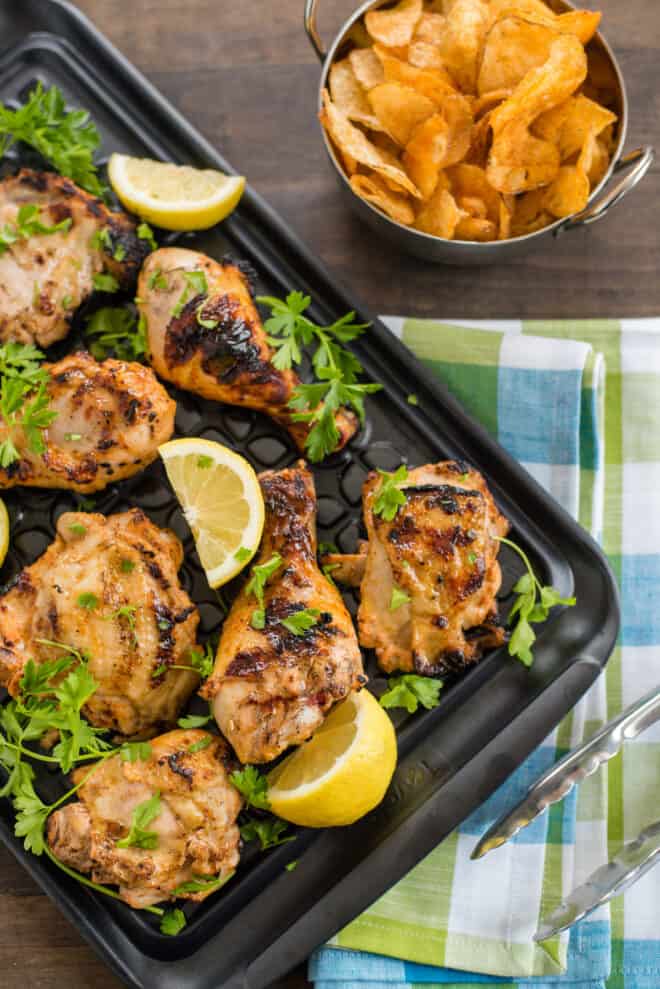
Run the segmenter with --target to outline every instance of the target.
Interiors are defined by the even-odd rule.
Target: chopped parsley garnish
[[[146,741],[137,741],[135,742],[126,742],[121,745],[119,752],[121,760],[127,762],[146,761],[152,756],[152,749],[150,743]]]
[[[174,936],[178,935],[185,927],[187,922],[185,915],[180,908],[175,908],[164,912],[160,923],[160,932],[165,935]]]
[[[419,402],[418,398],[416,394],[411,394],[409,395],[408,395],[406,400],[408,404],[415,406],[418,406]]]
[[[40,362],[45,355],[31,344],[24,344],[11,341],[0,345],[0,413],[9,431],[17,427],[22,427],[30,451],[39,455],[44,453],[46,449],[43,432],[57,416],[57,412],[49,408],[49,397],[45,386],[51,378]],[[7,468],[21,456],[10,435],[0,444],[0,467]]]
[[[120,569],[122,573],[132,573],[136,566],[135,562],[127,558],[122,558],[120,564]]]
[[[410,602],[411,598],[408,594],[395,585],[392,590],[389,606],[389,611],[392,612],[396,610],[405,604]]]
[[[241,770],[234,771],[229,777],[230,781],[243,797],[247,808],[252,807],[259,810],[270,811],[270,805],[268,797],[268,786],[266,777],[254,766],[248,764]]]
[[[219,889],[227,883],[235,874],[235,870],[233,870],[225,876],[210,877],[196,876],[192,879],[177,886],[173,891],[173,896],[180,896],[186,894],[206,893],[210,891]]]
[[[148,280],[148,289],[167,290],[168,288],[168,283],[160,268],[157,268],[150,276]]]
[[[285,618],[279,620],[282,625],[291,633],[297,636],[303,635],[310,629],[318,623],[320,612],[317,608],[298,610]]]
[[[213,464],[213,458],[207,455],[200,455],[197,460],[197,467],[201,469],[206,469],[210,468]]]
[[[147,241],[152,252],[158,250],[158,245],[156,241],[152,230],[148,223],[142,221],[137,228],[137,234],[138,238]]]
[[[76,442],[82,439],[82,434],[73,432],[65,432],[64,437],[65,441]]]
[[[284,835],[283,833],[288,830],[289,824],[279,818],[271,817],[269,818],[251,818],[240,826],[240,834],[244,841],[259,839],[261,851],[263,851],[295,839],[295,835]]]
[[[190,745],[187,751],[190,754],[194,754],[198,752],[203,750],[211,744],[212,740],[212,736],[209,735]]]
[[[395,472],[391,473],[378,469],[382,479],[373,501],[373,512],[389,522],[393,520],[400,506],[406,504],[406,496],[400,486],[408,479],[408,471],[405,465],[401,465]]]
[[[98,360],[103,360],[111,354],[121,360],[142,360],[147,352],[146,328],[145,321],[141,318],[137,318],[135,311],[130,308],[110,307],[101,307],[86,319],[85,336],[90,339],[89,348],[93,356]]]
[[[184,729],[193,729],[205,727],[213,718],[212,713],[207,715],[188,715],[178,719],[177,724],[180,727]]]
[[[299,864],[299,860],[296,859],[289,862],[285,867],[286,871],[290,872],[295,870]]]
[[[206,301],[202,301],[196,311],[196,318],[199,325],[206,329],[210,329],[211,330],[216,329],[219,324],[219,319],[209,318],[203,317],[202,312]]]
[[[266,620],[266,613],[264,608],[257,608],[252,613],[250,620],[251,626],[256,630],[262,630],[265,628]]]
[[[234,554],[234,558],[240,563],[245,562],[250,559],[252,555],[252,551],[245,547],[241,546]]]
[[[77,604],[81,607],[87,610],[92,610],[96,609],[99,603],[99,599],[94,593],[88,592],[84,592],[77,596]]]
[[[420,704],[427,709],[432,709],[438,705],[440,692],[443,686],[443,680],[411,674],[407,674],[400,676],[390,677],[388,681],[388,689],[380,698],[380,705],[385,708],[404,708],[410,713],[414,713]]]
[[[208,294],[208,286],[205,273],[202,270],[184,271],[183,276],[186,283],[184,289],[170,313],[177,318],[181,315],[184,307],[188,301],[192,292],[194,296]]]
[[[119,283],[113,275],[108,273],[95,273],[92,277],[93,286],[95,290],[106,293],[116,293],[119,289]]]
[[[532,646],[536,639],[536,635],[532,627],[532,623],[540,623],[547,619],[552,608],[559,605],[574,606],[576,602],[575,597],[563,598],[554,587],[541,585],[525,552],[515,542],[503,537],[496,537],[500,542],[514,550],[525,564],[526,572],[515,584],[513,590],[517,598],[508,615],[508,621],[511,625],[517,617],[508,645],[509,654],[519,659],[525,666],[530,667],[533,661]]]
[[[117,847],[122,848],[136,847],[144,849],[154,849],[158,847],[158,832],[146,830],[147,826],[161,813],[162,806],[158,789],[151,797],[134,808],[129,832],[125,837],[116,841]]]
[[[86,526],[81,523],[73,523],[69,525],[69,531],[78,536],[83,536],[86,534],[87,530]]]
[[[5,224],[0,230],[0,257],[13,243],[39,235],[47,235],[67,231],[71,228],[72,221],[70,217],[50,226],[45,224],[39,220],[39,206],[35,204],[24,204],[18,210],[15,224]]]
[[[251,578],[246,587],[246,594],[254,594],[260,607],[252,613],[251,624],[254,629],[263,629],[265,625],[264,592],[266,584],[270,577],[274,575],[283,562],[280,554],[276,553],[263,564],[253,566]]]

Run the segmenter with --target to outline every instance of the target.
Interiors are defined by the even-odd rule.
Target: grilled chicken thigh
[[[156,458],[158,445],[169,439],[173,431],[176,406],[151,370],[139,364],[109,359],[100,364],[86,352],[71,354],[56,363],[43,366],[49,371],[51,379],[47,386],[49,408],[57,412],[57,416],[43,433],[46,449],[42,455],[32,452],[21,427],[11,427],[11,438],[21,457],[6,468],[0,467],[0,488],[22,485],[70,489],[81,492],[92,492],[136,473]],[[0,419],[0,442],[6,439],[9,427]]]
[[[54,812],[48,820],[47,841],[56,857],[74,869],[91,875],[94,882],[118,885],[120,897],[132,907],[141,908],[172,898],[177,887],[193,879],[227,879],[238,863],[240,834],[235,822],[243,802],[227,776],[234,767],[225,740],[199,730],[175,730],[152,740],[149,759],[123,762],[118,754],[104,761],[78,791],[79,802],[71,803]],[[134,808],[158,794],[159,811],[146,827],[157,836],[155,848],[120,847],[116,844],[129,834]],[[209,884],[208,890],[195,893],[180,892],[175,895],[200,902],[218,887]],[[75,783],[91,771],[89,765],[73,772]]]
[[[196,672],[168,667],[186,663],[196,642],[197,610],[179,583],[177,573],[183,558],[182,546],[174,533],[157,528],[138,508],[128,512],[107,517],[98,514],[66,513],[58,518],[56,539],[38,560],[23,570],[10,590],[0,597],[0,682],[14,697],[20,693],[20,679],[28,658],[38,663],[64,655],[67,646],[89,656],[89,670],[99,686],[85,706],[84,712],[91,724],[131,736],[151,736],[161,727],[170,727],[199,681]]]
[[[282,562],[265,585],[263,629],[253,615],[260,605],[247,583],[240,592],[224,624],[213,674],[200,693],[212,702],[216,720],[242,762],[268,762],[290,746],[310,738],[332,705],[365,683],[361,656],[352,622],[337,589],[321,574],[316,561],[316,500],[312,475],[302,463],[293,468],[263,473],[260,477],[266,508],[266,524],[258,564],[263,565],[279,553]],[[281,623],[305,609],[314,609],[315,624],[297,635]]]
[[[73,313],[94,290],[94,276],[105,272],[112,275],[122,287],[128,288],[134,283],[141,264],[148,251],[147,242],[137,236],[135,224],[126,214],[109,210],[103,202],[76,186],[71,180],[54,173],[22,169],[18,174],[0,182],[0,229],[16,233],[16,238],[0,253],[0,340],[12,340],[47,347],[67,335]],[[29,225],[21,227],[20,219],[30,206],[39,207],[33,216],[46,228],[65,222],[66,227],[56,232],[30,232]]]
[[[293,421],[288,405],[299,379],[292,370],[278,370],[272,363],[273,354],[253,299],[248,276],[241,266],[228,260],[216,261],[201,253],[181,248],[161,248],[150,256],[143,266],[138,285],[141,313],[146,320],[148,343],[152,363],[158,375],[186,390],[195,392],[207,398],[264,412],[288,430],[302,452],[310,428],[308,424]],[[357,419],[351,411],[341,409],[335,416],[340,437],[338,448],[343,447],[357,430]],[[199,281],[209,289],[200,292],[200,284],[185,278],[193,272],[200,273]]]
[[[498,510],[482,476],[459,462],[449,462],[428,465],[411,470],[402,488],[407,498],[390,523],[373,511],[382,478],[374,472],[369,475],[363,489],[364,518],[369,540],[361,553],[348,556],[328,555],[323,562],[337,565],[332,578],[360,586],[359,633],[361,646],[375,649],[379,664],[386,673],[398,670],[433,676],[447,675],[477,660],[485,647],[502,644],[504,632],[498,623],[495,598],[501,584],[497,537],[508,532],[508,523]],[[398,588],[409,600],[398,598],[392,594]]]

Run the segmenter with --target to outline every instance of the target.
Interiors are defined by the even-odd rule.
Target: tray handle
[[[326,51],[321,40],[316,24],[316,11],[318,0],[305,0],[304,17],[304,25],[306,33],[311,44],[320,61],[324,62],[326,55]]]
[[[556,229],[555,236],[577,227],[588,225],[595,222],[605,215],[608,211],[637,185],[647,173],[655,158],[655,152],[652,146],[644,146],[629,152],[617,161],[614,167],[614,174],[625,170],[626,174],[609,188],[601,198],[581,212],[569,218]]]

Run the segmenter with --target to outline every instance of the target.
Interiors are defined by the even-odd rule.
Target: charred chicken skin
[[[151,370],[137,363],[108,359],[100,363],[84,351],[72,354],[53,364],[44,364],[51,377],[47,385],[48,407],[58,414],[44,432],[45,452],[40,455],[32,451],[21,426],[11,428],[11,438],[21,458],[0,471],[0,488],[22,485],[69,489],[83,493],[98,491],[110,484],[135,474],[156,458],[158,446],[169,439],[173,431],[176,406]],[[8,436],[8,426],[0,419],[0,443]]]
[[[15,238],[0,254],[0,340],[12,340],[47,347],[67,335],[74,312],[95,289],[94,276],[105,273],[113,276],[122,288],[130,288],[148,251],[147,242],[137,236],[135,222],[124,213],[109,210],[103,202],[78,187],[70,180],[54,173],[23,169],[14,176],[0,182],[0,229],[11,231]],[[46,229],[62,224],[62,228],[54,232],[33,232],[28,217],[30,207],[38,207],[33,216]]]
[[[144,264],[137,287],[141,313],[146,321],[148,342],[152,364],[159,376],[184,389],[211,399],[264,412],[289,431],[300,450],[304,448],[310,425],[293,421],[288,404],[299,381],[294,371],[277,369],[272,362],[273,353],[254,302],[248,275],[241,266],[228,260],[216,261],[201,253],[181,248],[161,248],[152,254]],[[351,411],[341,410],[335,416],[340,437],[338,448],[344,446],[357,430],[357,420]],[[200,283],[207,286],[208,291],[200,291]],[[195,280],[196,271],[204,277]]]
[[[28,658],[38,663],[60,657],[71,647],[88,658],[88,669],[99,686],[83,709],[91,724],[129,736],[147,737],[172,724],[200,680],[194,671],[169,667],[188,663],[190,650],[195,647],[199,613],[179,583],[177,573],[184,555],[181,544],[173,532],[159,529],[138,509],[127,512],[107,517],[98,514],[64,513],[57,522],[57,537],[42,556],[22,571],[13,587],[0,597],[0,682],[14,697],[20,693],[20,680]]]
[[[316,497],[311,473],[301,463],[293,468],[263,473],[260,477],[266,508],[266,524],[257,567],[279,555],[282,561],[264,586],[263,628],[253,615],[260,606],[248,582],[240,592],[224,624],[213,674],[200,693],[212,702],[216,721],[242,762],[266,763],[291,746],[310,738],[332,705],[366,682],[353,624],[338,591],[319,570],[316,560]],[[296,634],[281,623],[306,609],[314,609],[315,624]]]
[[[48,820],[47,841],[55,856],[68,866],[91,876],[94,882],[118,885],[121,898],[136,909],[176,897],[201,901],[218,887],[210,881],[229,877],[239,861],[240,832],[235,822],[243,801],[228,779],[234,765],[225,740],[200,730],[176,730],[152,739],[150,758],[129,763],[116,754],[100,764],[78,791],[78,800],[54,812]],[[147,827],[156,837],[150,841],[154,848],[117,845],[129,835],[134,808],[158,794],[158,811]],[[198,892],[179,891],[179,886],[192,880],[209,879],[209,889]],[[76,784],[91,770],[87,765],[72,774]]]
[[[380,667],[387,673],[397,670],[431,676],[442,676],[456,672],[479,659],[484,648],[497,646],[504,641],[504,631],[498,623],[495,599],[501,583],[497,537],[507,533],[508,523],[498,510],[481,474],[461,463],[451,461],[414,468],[401,488],[407,499],[390,522],[373,511],[382,479],[376,472],[369,475],[363,489],[364,519],[369,539],[360,553],[344,557],[328,555],[323,562],[339,564],[333,571],[333,578],[360,587],[359,632],[361,646],[375,649]],[[404,593],[403,603],[397,603],[396,589]]]

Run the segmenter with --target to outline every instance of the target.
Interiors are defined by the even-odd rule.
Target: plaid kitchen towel
[[[623,606],[622,635],[605,674],[552,735],[490,800],[389,892],[333,939],[332,944],[352,951],[321,950],[310,962],[310,976],[324,989],[374,989],[391,983],[540,988],[561,985],[590,989],[660,989],[660,869],[651,872],[622,898],[597,912],[568,935],[536,946],[530,940],[540,918],[624,841],[657,818],[660,807],[660,728],[656,727],[625,748],[621,756],[513,840],[478,863],[468,859],[476,840],[505,807],[509,807],[543,769],[660,680],[660,393],[660,320],[437,322],[391,318],[387,324],[561,503],[600,539],[619,579]]]

